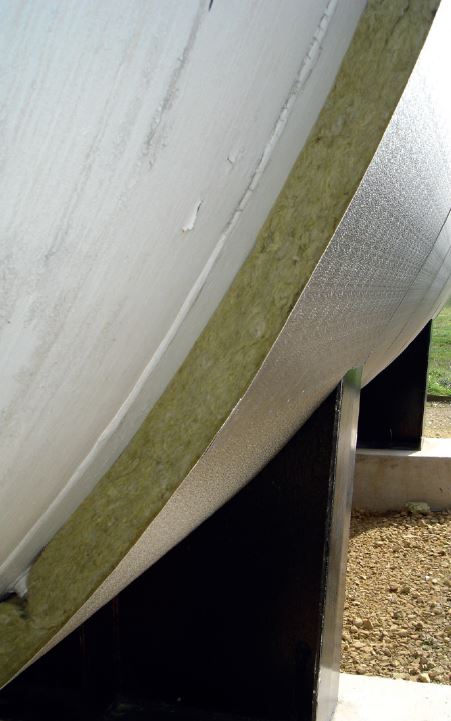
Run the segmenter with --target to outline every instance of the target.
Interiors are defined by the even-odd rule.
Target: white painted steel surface
[[[0,0],[2,173],[0,180],[0,266],[2,277],[0,316],[0,460],[0,591],[11,585],[118,456],[185,357],[245,258],[325,99],[364,5],[364,1],[313,0],[274,2],[215,2],[209,13],[207,1],[47,0],[18,3]]]

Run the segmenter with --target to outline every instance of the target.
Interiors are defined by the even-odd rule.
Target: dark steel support
[[[361,392],[360,410],[358,430],[358,446],[365,448],[379,448],[417,450],[421,449],[421,439],[423,431],[423,422],[427,390],[427,381],[429,350],[432,322],[429,322],[404,351],[383,371],[370,382]]]
[[[0,720],[7,721],[95,721],[102,718],[101,712],[115,699],[118,691],[117,648],[117,627],[114,616],[114,606],[115,600],[102,608],[85,623],[8,685],[0,694]]]
[[[81,657],[86,667],[80,676],[91,687],[85,698],[92,714],[96,683],[95,667],[102,663],[119,685],[121,719],[238,721],[242,719],[290,721],[329,721],[337,699],[346,559],[359,396],[360,372],[353,370],[279,453],[249,484],[194,532],[120,594],[108,621],[109,639],[105,642],[101,628],[98,643],[90,644],[90,634],[85,630],[75,647],[70,638],[13,683],[26,687],[42,662],[51,670],[64,648],[82,649]],[[47,696],[51,700],[53,677],[47,677]],[[102,719],[117,717],[118,705]],[[95,635],[95,617],[88,622]],[[78,716],[61,714],[61,721]],[[20,715],[9,715],[15,721],[26,717]]]

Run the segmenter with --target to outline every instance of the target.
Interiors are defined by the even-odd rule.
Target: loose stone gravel
[[[342,672],[390,677],[429,683],[451,684],[451,511],[422,514],[413,514],[406,512],[376,515],[361,511],[354,511],[352,519],[348,559],[347,588],[344,618],[342,656]]]
[[[424,419],[423,434],[428,437],[447,438],[451,438],[451,402],[442,401],[428,401],[426,405]]]

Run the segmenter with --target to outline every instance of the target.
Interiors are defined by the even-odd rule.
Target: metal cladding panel
[[[215,438],[173,496],[115,570],[41,653],[46,651],[134,579],[240,489],[272,457],[352,367],[362,366],[367,380],[384,367],[414,337],[444,300],[450,277],[451,235],[448,220],[451,196],[451,95],[449,89],[451,1],[444,0],[411,78],[373,160],[323,256],[256,377]]]
[[[439,235],[413,284],[408,289],[391,321],[385,328],[383,337],[373,351],[365,365],[365,383],[369,381],[403,351],[421,327],[437,315],[451,293],[451,217],[448,215]]]

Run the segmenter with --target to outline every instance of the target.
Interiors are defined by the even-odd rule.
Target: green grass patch
[[[428,382],[428,393],[436,395],[451,396],[451,298],[441,312],[433,322],[429,359]]]

